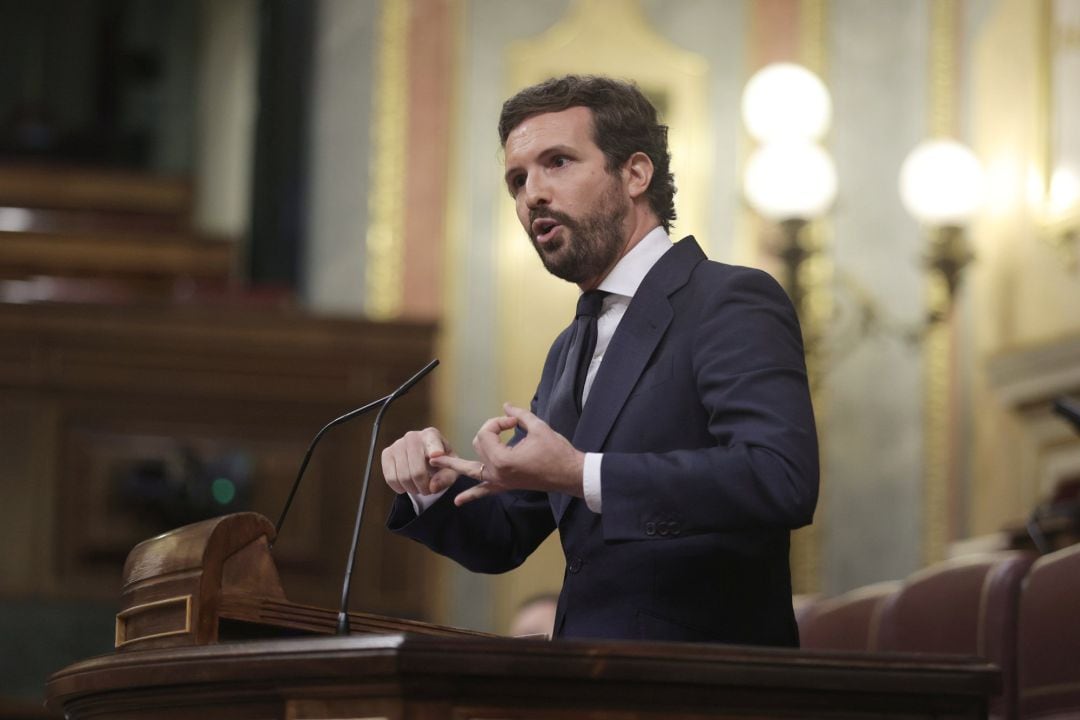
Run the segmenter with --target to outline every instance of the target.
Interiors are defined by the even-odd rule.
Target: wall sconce
[[[1080,263],[1077,252],[1080,247],[1080,216],[1077,211],[1080,206],[1080,175],[1075,168],[1067,166],[1056,167],[1050,178],[1045,211],[1048,236],[1050,241],[1059,251],[1064,259],[1068,269],[1075,272]]]
[[[776,63],[764,67],[751,78],[744,91],[741,106],[744,123],[751,136],[760,143],[747,162],[744,178],[744,190],[748,203],[760,216],[779,224],[782,241],[771,250],[784,262],[784,284],[798,313],[802,316],[805,290],[799,277],[801,265],[815,252],[803,241],[802,230],[808,222],[821,216],[830,208],[837,194],[837,175],[831,158],[818,142],[828,130],[832,109],[829,93],[820,79],[804,67],[789,63]]]
[[[741,102],[741,114],[748,131],[753,138],[762,143],[778,140],[797,138],[815,140],[822,138],[828,130],[832,112],[831,98],[823,82],[813,73],[804,67],[793,63],[774,63],[764,67],[753,75],[745,87]]]
[[[798,312],[802,313],[805,290],[799,276],[801,266],[815,251],[805,243],[802,231],[808,222],[822,216],[831,206],[837,194],[837,178],[834,164],[828,154],[819,146],[808,140],[786,140],[771,142],[757,149],[747,163],[744,179],[744,188],[749,205],[762,217],[777,222],[781,231],[781,242],[771,250],[784,262],[784,283]]]
[[[981,165],[970,149],[954,140],[937,139],[922,142],[911,151],[903,163],[900,174],[900,195],[906,210],[930,232],[929,247],[924,259],[927,266],[941,275],[949,292],[944,312],[932,311],[929,319],[932,323],[941,320],[951,307],[965,266],[975,258],[966,241],[964,229],[982,205],[983,175]]]

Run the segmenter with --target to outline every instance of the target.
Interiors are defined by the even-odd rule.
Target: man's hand
[[[433,467],[430,461],[435,458],[456,457],[448,442],[438,429],[430,427],[420,431],[410,431],[382,451],[381,459],[384,477],[390,488],[397,494],[408,493],[416,495],[427,495],[449,487],[459,476],[453,469]]]
[[[458,495],[454,503],[459,506],[481,497],[512,489],[522,489],[559,492],[583,498],[583,478],[584,454],[573,447],[570,442],[531,412],[508,404],[503,406],[507,415],[490,419],[481,427],[472,443],[480,461],[470,461],[448,454],[430,457],[431,465],[443,471],[466,474],[480,480],[480,484]],[[500,439],[499,434],[519,426],[528,433],[520,442],[513,446],[506,445]],[[431,485],[440,489],[448,486],[454,481],[441,476],[433,479]]]

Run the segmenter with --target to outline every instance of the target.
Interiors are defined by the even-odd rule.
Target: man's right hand
[[[398,494],[426,495],[444,490],[457,479],[458,473],[448,468],[438,469],[428,463],[431,458],[443,456],[457,457],[449,443],[438,429],[430,427],[420,431],[410,431],[383,450],[381,457],[384,478],[391,489]]]

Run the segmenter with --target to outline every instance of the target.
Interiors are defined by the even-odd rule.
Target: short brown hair
[[[668,232],[676,216],[673,199],[676,189],[670,167],[670,153],[667,143],[668,127],[659,123],[656,109],[635,84],[600,76],[568,75],[550,79],[520,91],[504,103],[499,122],[500,142],[504,148],[510,131],[528,118],[539,114],[562,111],[574,107],[586,107],[592,111],[594,141],[604,154],[609,172],[616,172],[634,152],[644,152],[654,165],[654,174],[646,194],[650,207]]]

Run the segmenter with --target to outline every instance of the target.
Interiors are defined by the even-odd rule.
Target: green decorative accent
[[[221,505],[228,505],[236,498],[236,487],[233,481],[225,477],[219,477],[214,479],[211,485],[211,493],[215,501]]]

